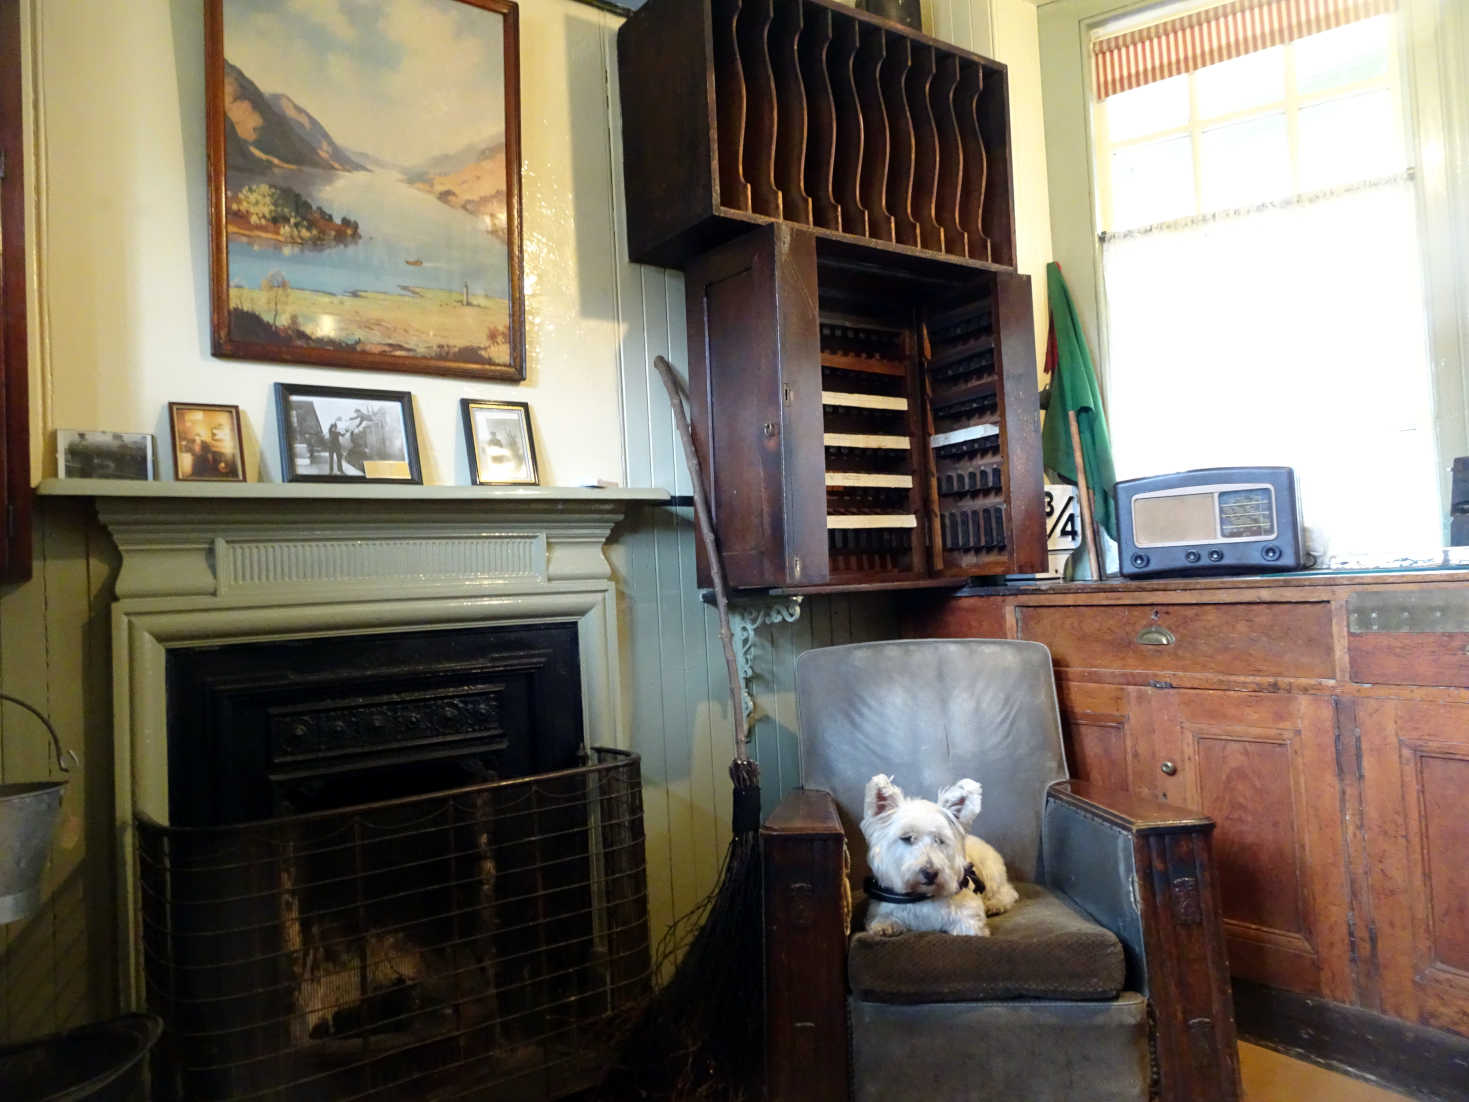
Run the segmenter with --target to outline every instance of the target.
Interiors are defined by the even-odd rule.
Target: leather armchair
[[[1213,821],[1178,808],[1068,779],[1049,652],[1039,644],[1005,640],[907,640],[818,649],[801,655],[795,668],[803,787],[789,794],[762,828],[765,886],[767,1095],[778,1102],[911,1097],[924,1099],[1145,1100],[1235,1102],[1240,1094],[1232,1005],[1210,841]],[[984,785],[983,810],[971,830],[999,848],[1023,899],[1012,912],[991,918],[992,939],[909,933],[880,943],[859,932],[866,844],[858,827],[866,779],[888,772],[907,793],[932,798],[939,787],[967,775]],[[1046,968],[1052,942],[1027,945],[1057,915],[1078,928],[1082,945],[1121,946],[1112,985],[1045,997],[1057,972],[1027,984],[1026,968]],[[983,984],[948,983],[945,961],[980,953]]]

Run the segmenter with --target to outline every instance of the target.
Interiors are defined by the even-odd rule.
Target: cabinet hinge
[[[3,180],[6,176],[6,163],[5,150],[0,148],[0,180]]]
[[[1171,689],[1174,687],[1172,683],[1166,680],[1149,680],[1149,686],[1156,689]]]
[[[792,557],[792,571],[794,580],[799,581],[802,575],[802,562],[799,555]]]
[[[793,388],[789,386],[783,386],[783,400],[785,404],[790,405],[793,401],[794,397],[793,392]]]

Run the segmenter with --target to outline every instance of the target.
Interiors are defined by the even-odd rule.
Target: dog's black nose
[[[930,886],[934,884],[938,878],[938,873],[936,869],[926,868],[920,871],[920,878],[924,884]]]

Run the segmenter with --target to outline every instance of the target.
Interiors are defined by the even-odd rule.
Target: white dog
[[[889,776],[879,773],[866,785],[861,828],[868,844],[868,863],[873,875],[866,880],[869,905],[866,930],[884,937],[910,930],[981,936],[989,935],[986,916],[1006,912],[1019,900],[1007,878],[1003,859],[994,848],[965,830],[981,810],[981,785],[967,778],[939,791],[937,802],[906,798]]]

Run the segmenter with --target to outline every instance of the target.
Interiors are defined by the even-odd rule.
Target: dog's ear
[[[981,811],[982,789],[979,783],[971,779],[965,778],[939,791],[937,803],[954,816],[961,826],[967,828]]]
[[[866,785],[864,795],[864,818],[870,818],[894,809],[904,798],[902,792],[889,775],[879,774],[872,777]]]

